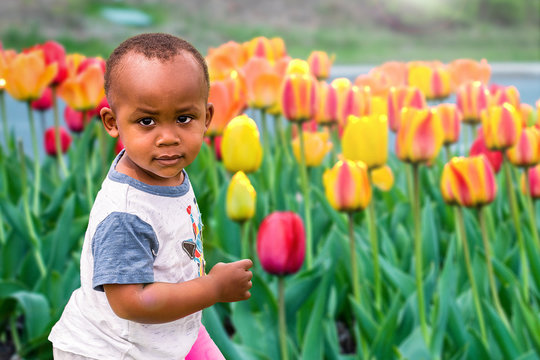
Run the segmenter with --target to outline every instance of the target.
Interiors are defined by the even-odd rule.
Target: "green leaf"
[[[429,201],[429,198],[426,198],[424,207],[423,207],[421,215],[422,222],[421,223],[422,245],[423,260],[424,268],[430,263],[434,263],[437,269],[440,262],[439,253],[439,234],[440,229],[437,229],[434,217],[435,212],[433,206]]]
[[[409,337],[402,342],[398,349],[399,354],[405,359],[410,360],[431,360],[432,356],[427,347],[424,340],[420,327],[416,327]]]
[[[210,307],[203,310],[203,314],[202,321],[212,339],[216,344],[226,359],[237,359],[241,360],[244,359],[237,350],[233,342],[229,338],[225,330],[222,325],[214,307]]]
[[[398,317],[401,303],[399,298],[395,297],[390,308],[386,313],[382,322],[377,331],[377,333],[371,346],[371,357],[375,357],[377,359],[387,359],[392,358],[394,347],[396,330],[398,323]]]
[[[50,321],[49,303],[43,294],[24,291],[19,291],[10,295],[10,297],[16,300],[22,309],[25,321],[25,330],[27,338],[30,340],[42,335]]]
[[[286,305],[287,319],[291,319],[298,310],[307,299],[316,289],[320,282],[323,272],[328,270],[321,267],[314,267],[313,269],[301,272],[292,277],[287,278],[286,285],[285,299],[287,306]]]
[[[323,192],[319,188],[311,187],[311,191],[314,196],[314,198],[325,210],[325,211],[331,219],[339,228],[343,232],[347,233],[348,229],[347,221],[341,214],[331,207]]]
[[[500,349],[503,354],[505,359],[516,359],[520,355],[521,355],[518,349],[517,343],[512,333],[508,330],[503,322],[499,316],[488,302],[484,300],[484,308],[486,309],[487,317],[491,326],[492,332],[496,340],[496,344]]]
[[[384,272],[386,276],[394,286],[398,288],[405,298],[411,294],[416,291],[416,286],[415,279],[410,275],[404,272],[387,262],[384,258],[380,258],[380,262],[381,268]]]
[[[78,239],[70,239],[70,229],[73,225],[75,201],[74,195],[72,193],[65,201],[65,206],[60,216],[57,221],[56,228],[52,235],[51,242],[47,244],[49,257],[48,264],[49,264],[48,268],[60,271],[63,270],[66,260],[70,251],[76,243],[73,241]]]

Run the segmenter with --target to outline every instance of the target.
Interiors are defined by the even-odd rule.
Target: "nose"
[[[174,146],[180,144],[180,139],[179,132],[177,126],[173,125],[163,125],[160,129],[158,136],[156,140],[156,146]]]

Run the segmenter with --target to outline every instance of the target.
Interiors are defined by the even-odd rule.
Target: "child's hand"
[[[213,278],[218,302],[231,302],[244,300],[248,299],[251,295],[249,291],[252,286],[252,272],[248,269],[252,267],[253,263],[250,259],[245,259],[230,263],[217,263],[211,270],[207,276]]]

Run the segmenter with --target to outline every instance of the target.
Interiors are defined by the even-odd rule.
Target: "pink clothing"
[[[210,337],[205,327],[201,323],[196,341],[195,342],[190,351],[184,360],[226,360],[222,354],[216,345]]]

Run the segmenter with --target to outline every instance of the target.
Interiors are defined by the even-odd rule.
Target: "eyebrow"
[[[135,112],[148,113],[146,114],[156,115],[160,112],[156,110],[152,110],[147,108],[137,107],[135,110]]]

